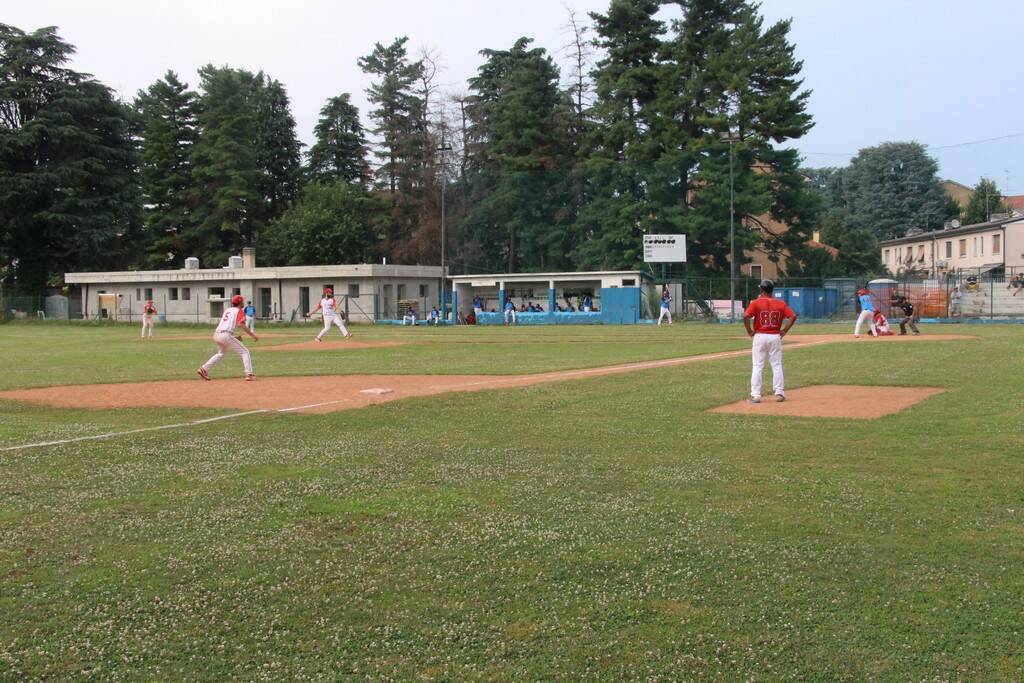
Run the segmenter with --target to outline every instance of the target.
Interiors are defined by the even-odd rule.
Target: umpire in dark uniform
[[[915,307],[905,296],[899,296],[895,302],[896,306],[902,311],[904,317],[900,320],[900,335],[906,335],[906,327],[909,326],[914,335],[920,334],[916,324],[917,317]]]

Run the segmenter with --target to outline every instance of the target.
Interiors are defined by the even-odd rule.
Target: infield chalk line
[[[540,383],[591,376],[597,376],[711,360],[749,355],[749,349],[651,361],[643,361],[632,363],[576,370],[559,371],[534,375],[521,375],[506,377],[499,377],[468,383],[462,387],[473,387],[518,382]],[[286,413],[349,402],[350,398],[279,409],[260,409],[180,423],[150,427],[44,442],[33,443],[16,446],[0,447],[0,453],[34,448],[63,445],[78,442],[107,439],[142,433],[195,426],[252,415],[271,413]],[[832,343],[827,340],[793,344],[788,348],[795,349]],[[452,391],[461,389],[443,385],[436,385],[429,388]]]

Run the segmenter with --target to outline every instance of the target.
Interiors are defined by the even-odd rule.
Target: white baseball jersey
[[[216,329],[216,333],[225,333],[232,334],[238,324],[244,322],[244,312],[240,309],[236,307],[231,307],[225,311]]]
[[[337,314],[336,307],[338,302],[333,298],[324,297],[320,301],[320,307],[323,313],[323,317],[326,319],[335,317]]]

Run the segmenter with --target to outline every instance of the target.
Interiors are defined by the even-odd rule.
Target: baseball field
[[[257,382],[243,382],[239,358],[228,356],[204,383],[194,371],[213,351],[209,327],[158,326],[154,341],[140,341],[135,326],[18,322],[0,329],[0,680],[284,680],[543,681],[814,680],[1015,681],[1024,678],[1024,507],[1022,327],[991,325],[924,326],[922,337],[852,341],[849,325],[798,325],[786,341],[787,404],[737,405],[749,392],[749,342],[737,325],[678,324],[671,327],[451,328],[356,327],[352,342],[309,343],[317,328],[271,328],[252,348]]]

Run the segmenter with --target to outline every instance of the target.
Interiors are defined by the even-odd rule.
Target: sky
[[[171,68],[194,88],[199,67],[208,63],[264,71],[287,87],[300,139],[310,145],[319,110],[328,98],[347,91],[365,116],[368,79],[357,66],[357,58],[370,53],[375,45],[406,34],[413,52],[425,49],[438,53],[444,70],[438,78],[448,91],[461,92],[481,62],[480,49],[506,49],[523,35],[557,55],[569,39],[565,31],[570,6],[584,22],[591,11],[604,12],[609,0],[376,0],[295,0],[271,3],[260,0],[135,0],[127,3],[110,0],[37,0],[7,4],[0,15],[0,21],[28,31],[53,24],[78,51],[71,67],[90,73],[128,100]],[[927,146],[940,165],[939,175],[973,187],[983,175],[994,180],[1005,194],[1024,194],[1024,87],[1018,73],[1024,61],[1024,1],[1010,0],[763,0],[760,10],[768,23],[791,18],[790,38],[803,65],[804,85],[812,91],[808,107],[816,126],[803,138],[792,143],[804,156],[806,166],[844,166],[859,149],[888,141],[916,140]]]

